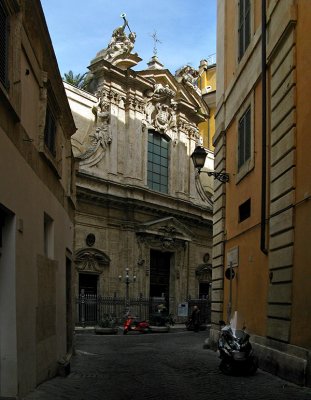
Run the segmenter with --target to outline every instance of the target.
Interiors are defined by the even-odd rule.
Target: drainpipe
[[[266,105],[267,107],[266,100],[267,93],[266,84],[266,23],[266,0],[262,0],[262,36],[261,40],[262,48],[261,56],[262,68],[262,172],[261,189],[262,187],[261,196],[261,228],[260,249],[264,254],[268,254],[268,251],[266,247],[266,173],[267,175],[266,166],[267,159],[266,154],[266,143],[267,139],[266,130],[267,120]]]

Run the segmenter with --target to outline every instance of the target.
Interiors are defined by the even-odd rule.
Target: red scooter
[[[123,334],[127,334],[130,331],[136,331],[142,333],[146,333],[150,332],[150,326],[148,322],[146,321],[140,321],[137,319],[129,315],[124,323],[124,327]]]

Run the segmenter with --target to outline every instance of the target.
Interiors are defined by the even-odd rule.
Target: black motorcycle
[[[227,375],[233,375],[242,374],[253,375],[257,371],[258,365],[258,359],[254,353],[250,341],[250,335],[245,332],[246,329],[233,331],[230,325],[226,325],[223,321],[220,321],[221,330],[218,345],[221,361],[219,367],[222,372]]]

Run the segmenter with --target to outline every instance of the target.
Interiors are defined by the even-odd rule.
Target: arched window
[[[168,151],[169,143],[167,139],[163,136],[158,133],[153,131],[149,131],[148,136],[148,168],[147,181],[148,187],[154,190],[159,191],[164,193],[168,193]]]

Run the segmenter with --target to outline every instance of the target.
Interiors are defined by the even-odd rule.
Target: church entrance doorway
[[[94,274],[86,274],[80,273],[79,276],[79,292],[80,294],[89,295],[97,295],[97,289],[98,275]]]
[[[150,250],[150,297],[165,298],[165,305],[168,310],[169,306],[170,284],[170,275],[171,257],[172,253],[168,252],[163,252],[156,250]]]

